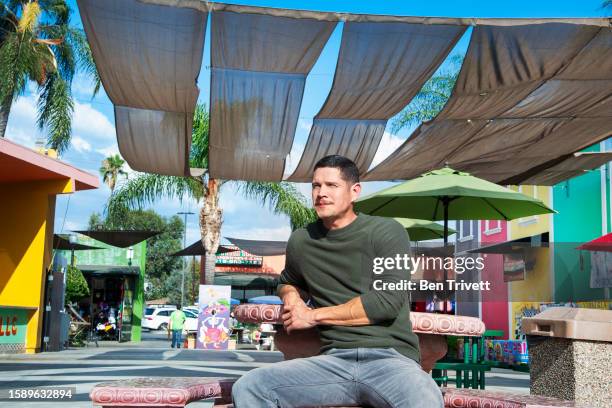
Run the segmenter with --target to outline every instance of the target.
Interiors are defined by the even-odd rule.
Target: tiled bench
[[[103,383],[96,385],[90,394],[94,406],[111,407],[183,407],[193,401],[208,399],[215,399],[215,408],[231,408],[231,387],[235,379],[202,378],[196,379],[191,377],[183,378],[141,378],[132,380]],[[442,388],[446,408],[538,408],[571,407],[576,406],[570,401],[563,401],[551,398],[481,390]]]
[[[410,316],[414,332],[418,335],[421,352],[421,366],[425,371],[430,372],[436,362],[447,354],[447,345],[446,336],[450,335],[457,336],[481,336],[485,329],[484,323],[479,318],[428,313],[411,312]],[[285,359],[307,357],[318,354],[320,346],[319,338],[316,330],[304,330],[288,335],[281,327],[275,336],[275,345],[284,355]],[[282,324],[281,315],[281,305],[270,305],[246,304],[237,306],[234,311],[236,319],[244,323],[261,323]]]
[[[190,402],[205,399],[215,399],[215,407],[231,408],[231,388],[236,379],[199,378],[140,378],[131,380],[102,383],[95,386],[90,395],[94,405],[105,407],[182,407]],[[484,331],[484,324],[478,318],[411,312],[411,318],[414,332],[419,336],[422,358],[421,364],[424,370],[429,371],[437,361],[447,353],[446,336],[480,336]],[[550,398],[482,390],[442,388],[446,408],[534,408],[575,407],[573,402]],[[319,350],[319,339],[316,330],[299,331],[289,335],[281,327],[275,336],[277,348],[283,352],[286,359],[316,355]],[[280,324],[281,305],[240,305],[235,310],[235,316],[239,321],[247,323],[265,323]]]

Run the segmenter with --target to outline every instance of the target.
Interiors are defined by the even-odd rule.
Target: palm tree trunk
[[[12,98],[8,98],[1,104],[0,105],[0,137],[5,137],[5,134],[8,122],[10,112],[12,104]]]
[[[200,210],[199,218],[200,226],[201,238],[205,251],[205,259],[203,271],[200,276],[200,282],[203,284],[213,284],[214,278],[216,259],[216,254],[219,244],[222,219],[222,210],[219,206],[219,195],[218,193],[219,185],[216,179],[209,178],[206,194],[204,198],[204,204]]]

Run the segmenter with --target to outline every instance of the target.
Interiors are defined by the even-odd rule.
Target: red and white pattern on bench
[[[483,334],[485,330],[485,325],[480,319],[466,316],[458,316],[428,313],[415,312],[411,312],[410,316],[412,323],[414,332],[419,333],[462,336],[479,336]],[[234,310],[236,319],[244,323],[264,323],[281,324],[282,306],[278,305],[245,304],[237,306]]]
[[[231,394],[231,388],[235,379],[203,378],[153,378],[149,377],[132,379],[119,382],[110,382],[97,384],[90,393],[90,398],[95,405],[108,406],[171,406],[182,407],[192,401],[214,398],[228,399]]]
[[[445,408],[542,408],[565,407],[576,407],[574,401],[566,401],[553,398],[531,395],[524,395],[497,391],[466,389],[442,388],[444,400]]]

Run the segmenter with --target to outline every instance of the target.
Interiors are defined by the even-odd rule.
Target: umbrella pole
[[[443,200],[444,216],[444,240],[443,238],[444,246],[444,251],[446,251],[446,247],[448,243],[448,237],[449,207],[450,200],[446,197],[443,197],[442,202]],[[443,308],[443,313],[447,313],[447,301],[446,296],[450,293],[446,290],[444,291]],[[444,271],[443,273],[444,281],[445,286],[448,276],[446,267],[443,267]],[[444,266],[446,263],[444,261]]]

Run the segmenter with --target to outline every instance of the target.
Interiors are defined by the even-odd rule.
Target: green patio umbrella
[[[436,222],[425,220],[406,218],[393,218],[397,221],[407,230],[411,241],[422,241],[441,238],[444,238],[444,227]],[[450,235],[454,234],[456,231],[449,228],[448,233]]]
[[[436,221],[444,220],[444,245],[448,243],[448,220],[510,220],[527,216],[555,212],[541,201],[523,194],[473,176],[467,173],[454,170],[448,167],[425,173],[419,177],[391,187],[355,201],[355,209],[366,214],[393,217],[405,217]]]

